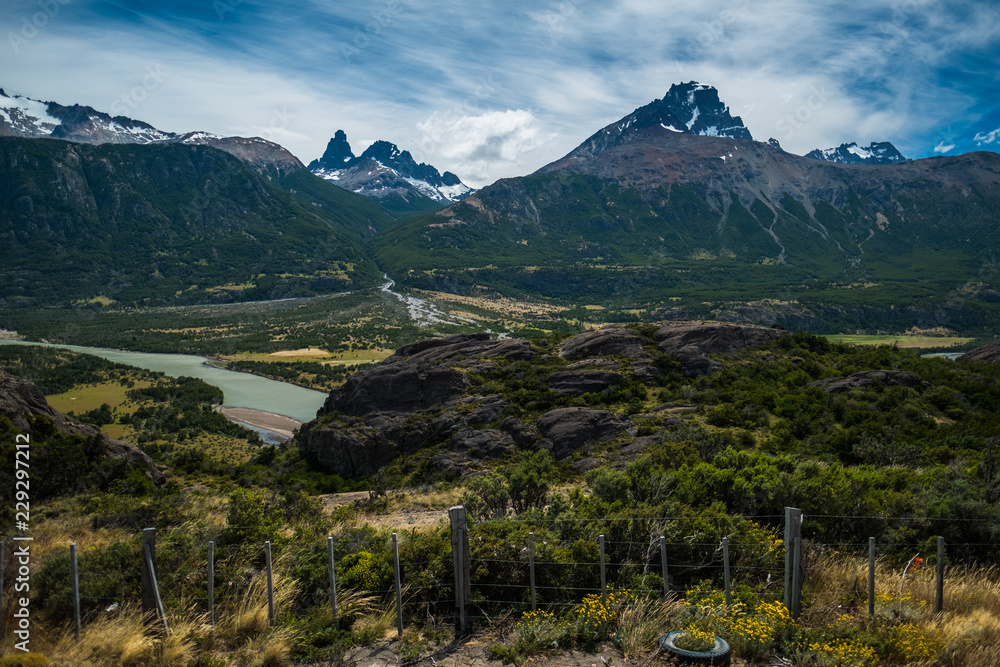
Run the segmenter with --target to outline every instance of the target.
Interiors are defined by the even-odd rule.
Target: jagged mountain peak
[[[908,161],[890,142],[873,142],[867,147],[859,147],[856,142],[842,144],[835,148],[817,149],[807,153],[804,157],[844,164],[858,164],[881,165],[902,163]]]
[[[714,87],[694,81],[673,84],[663,98],[655,100],[599,131],[582,144],[574,153],[596,154],[606,149],[626,143],[643,134],[650,133],[676,133],[749,140],[754,139],[740,117],[731,115],[730,110],[720,99],[718,91]]]
[[[323,168],[332,169],[341,168],[343,164],[355,158],[355,156],[347,139],[347,136],[344,130],[338,129],[328,143],[326,150],[321,158],[310,163],[309,169]]]
[[[728,107],[720,101],[718,90],[713,87],[693,81],[687,83],[673,84],[662,100],[651,103],[664,111],[669,112],[678,118],[687,132],[708,136],[725,136],[738,139],[753,139],[739,116],[733,117]]]
[[[309,169],[318,175],[356,192],[383,200],[401,199],[405,206],[429,199],[440,204],[448,204],[459,200],[472,193],[473,189],[465,185],[455,174],[446,171],[443,175],[434,166],[424,163],[417,163],[409,151],[402,150],[394,143],[382,140],[375,141],[359,156],[354,155],[344,131],[339,129],[330,141],[323,156],[309,164]]]

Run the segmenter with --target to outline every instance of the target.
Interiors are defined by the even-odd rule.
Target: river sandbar
[[[303,422],[286,416],[256,409],[239,407],[224,407],[219,408],[220,413],[230,420],[241,422],[260,428],[265,429],[290,440],[295,429],[301,426]]]

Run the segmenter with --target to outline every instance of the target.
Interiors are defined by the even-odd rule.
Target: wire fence
[[[334,600],[350,591],[387,608],[396,605],[400,622],[448,618],[482,621],[535,608],[557,609],[577,605],[587,596],[604,596],[610,591],[627,589],[637,595],[669,595],[704,580],[725,586],[727,599],[738,589],[781,591],[790,605],[789,595],[801,595],[802,580],[788,574],[795,561],[807,578],[808,558],[831,552],[860,561],[872,555],[870,540],[822,542],[809,535],[808,527],[790,537],[785,516],[718,516],[698,520],[740,526],[719,540],[707,539],[709,531],[681,533],[671,529],[691,517],[599,518],[579,522],[558,534],[552,527],[567,520],[533,516],[530,521],[489,521],[451,526],[451,536],[443,528],[426,531],[400,531],[389,536],[373,529],[344,529],[337,536],[278,537],[272,542],[226,543],[224,530],[240,528],[245,535],[261,526],[228,526],[200,541],[170,532],[156,541],[150,533],[103,547],[52,555],[32,575],[36,603],[52,620],[86,622],[129,606],[149,606],[151,584],[142,567],[144,541],[156,546],[152,567],[167,616],[174,610],[195,608],[220,619],[256,595],[256,602],[274,608],[274,592],[295,583],[295,594],[282,596],[277,615],[331,604],[335,622],[343,612]],[[912,530],[906,539],[891,542],[895,568],[905,565],[903,554],[925,553],[926,566],[942,569],[942,537]],[[12,599],[15,570],[12,542],[0,543],[1,602]],[[832,516],[811,518],[906,524],[910,517]],[[947,550],[960,556],[974,548],[995,549],[995,542],[948,542]],[[0,610],[0,633],[12,626],[8,603]],[[957,517],[947,521],[988,523],[995,530],[995,521]],[[914,517],[911,522],[924,526],[929,519]],[[796,545],[805,553],[793,558]],[[273,548],[273,562],[265,554]],[[592,534],[595,527],[608,533]]]

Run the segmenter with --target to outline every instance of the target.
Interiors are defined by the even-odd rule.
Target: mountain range
[[[470,292],[483,289],[654,311],[666,317],[717,317],[814,328],[982,326],[995,321],[1000,283],[996,269],[1000,222],[1000,154],[980,153],[877,164],[843,164],[838,150],[818,159],[790,155],[773,142],[754,142],[738,117],[732,117],[713,90],[694,82],[674,85],[666,95],[598,131],[564,157],[525,177],[503,179],[438,212],[398,223],[370,242],[379,265],[410,287]],[[870,157],[890,158],[899,152],[887,144],[875,144]]]
[[[384,141],[376,141],[359,156],[355,156],[343,130],[338,130],[330,141],[322,157],[309,163],[309,169],[315,174],[353,191],[376,199],[388,209],[401,212],[418,210],[439,209],[442,205],[460,201],[474,190],[466,185],[453,173],[446,171],[442,174],[433,166],[416,162],[408,151],[401,151],[395,144]]]
[[[474,193],[452,174],[418,162],[391,143],[378,141],[356,157],[341,129],[309,170],[279,146],[257,139],[168,134],[129,118],[9,96],[0,97],[0,134],[19,136],[0,139],[0,238],[12,244],[16,261],[3,266],[0,296],[10,304],[98,296],[138,303],[146,290],[159,301],[262,297],[372,284],[384,270],[402,285],[470,294],[500,294],[595,304],[622,311],[654,313],[666,319],[707,316],[817,329],[948,327],[970,330],[996,325],[1000,308],[997,252],[1000,223],[1000,156],[986,152],[908,161],[890,143],[848,144],[799,156],[785,152],[776,141],[758,142],[710,86],[688,81],[593,134],[567,155],[524,177],[503,179]],[[60,280],[34,281],[19,273],[53,256],[68,264]],[[208,253],[213,234],[245,245],[223,260]],[[115,257],[123,229],[135,240],[123,257]],[[181,204],[205,197],[196,214]],[[262,260],[240,267],[241,252]],[[310,263],[309,237],[318,253]]]
[[[123,116],[112,116],[88,106],[75,105],[66,106],[53,102],[44,102],[18,95],[10,96],[0,87],[0,137],[43,138],[61,139],[72,142],[98,145],[109,144],[135,144],[140,145],[177,143],[189,145],[206,145],[228,152],[259,170],[281,175],[302,169],[303,165],[296,157],[279,145],[261,138],[227,137],[196,131],[180,134],[162,131],[146,123]]]

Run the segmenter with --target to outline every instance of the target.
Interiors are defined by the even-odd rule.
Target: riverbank
[[[218,409],[221,414],[232,421],[243,423],[272,432],[284,440],[289,440],[296,429],[302,426],[304,422],[282,415],[257,409],[238,407],[224,407]]]

